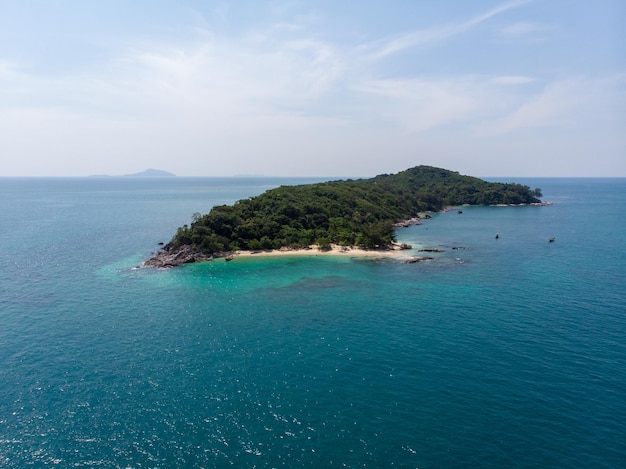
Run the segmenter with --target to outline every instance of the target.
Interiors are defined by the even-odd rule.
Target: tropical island
[[[394,174],[382,174],[369,179],[340,180],[311,184],[277,187],[254,197],[240,200],[232,205],[214,206],[208,214],[193,213],[191,224],[180,227],[171,240],[144,265],[167,267],[221,257],[232,259],[233,254],[275,250],[286,251],[302,249],[317,249],[326,252],[336,245],[342,249],[381,250],[397,249],[395,230],[399,227],[420,222],[425,213],[440,211],[446,207],[468,205],[541,205],[541,190],[514,183],[487,182],[481,179],[430,166],[419,166]]]

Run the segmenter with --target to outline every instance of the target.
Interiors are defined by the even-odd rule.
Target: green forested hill
[[[280,186],[255,197],[238,201],[233,205],[215,206],[207,215],[194,214],[191,225],[181,227],[165,249],[169,251],[190,245],[198,253],[209,254],[238,250],[277,249],[283,247],[302,247],[317,244],[323,247],[332,243],[367,248],[388,245],[395,240],[394,223],[414,217],[420,212],[437,211],[446,206],[467,204],[478,205],[538,203],[541,190],[518,184],[492,183],[446,170],[427,166],[418,166],[396,174],[383,174],[370,179],[348,180],[293,186]]]

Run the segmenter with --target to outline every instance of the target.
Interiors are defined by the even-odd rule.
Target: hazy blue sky
[[[221,176],[240,174],[339,176],[372,176],[424,163],[478,176],[626,176],[626,0],[386,0],[166,1],[0,0],[0,176],[45,176],[134,173],[152,166],[182,175]]]

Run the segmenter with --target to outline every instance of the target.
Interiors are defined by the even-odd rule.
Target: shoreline
[[[173,251],[161,250],[141,265],[162,268],[171,268],[186,264],[219,260],[231,261],[240,258],[288,257],[303,256],[307,257],[328,256],[337,256],[371,258],[395,258],[407,260],[412,258],[412,247],[403,243],[395,243],[388,248],[370,249],[332,245],[330,249],[321,249],[315,245],[304,248],[283,248],[276,250],[260,250],[254,251],[244,250],[222,253],[208,256],[193,250],[192,246],[185,246]]]
[[[170,268],[191,263],[212,261],[220,259],[231,261],[239,257],[247,258],[260,257],[305,256],[337,256],[371,258],[395,258],[411,263],[426,260],[432,260],[432,258],[412,255],[413,247],[401,242],[395,242],[388,247],[376,249],[367,249],[351,246],[341,246],[332,244],[330,249],[322,249],[316,245],[311,245],[306,248],[284,248],[268,250],[243,250],[219,253],[212,255],[207,255],[194,250],[192,246],[186,245],[172,251],[166,247],[158,251],[149,259],[142,263],[142,267]],[[395,229],[422,224],[425,219],[430,219],[432,214],[438,212],[422,212],[414,217],[394,223]],[[544,206],[550,206],[553,202],[544,202],[521,204],[496,204],[490,206],[497,207]],[[446,206],[438,213],[444,213],[456,208],[469,206],[461,205],[459,206]]]
[[[286,248],[275,250],[245,251],[238,251],[231,254],[235,257],[270,257],[293,256],[337,256],[382,258],[389,257],[403,257],[399,255],[408,251],[412,248],[401,248],[401,243],[397,243],[388,248],[372,249],[366,249],[355,247],[348,247],[336,245],[332,245],[330,249],[322,249],[315,245],[310,246],[307,248],[302,248],[294,249]]]

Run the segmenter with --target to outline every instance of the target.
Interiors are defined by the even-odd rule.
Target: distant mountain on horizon
[[[175,177],[176,175],[170,172],[162,170],[149,168],[143,171],[136,173],[124,175],[124,177]]]
[[[101,175],[93,175],[89,177],[121,177],[140,178],[163,177],[176,177],[176,175],[170,172],[162,170],[150,168],[143,171],[136,173],[119,176]]]

